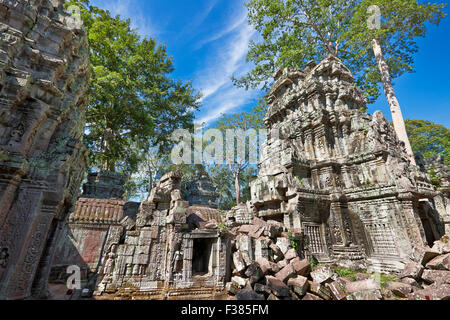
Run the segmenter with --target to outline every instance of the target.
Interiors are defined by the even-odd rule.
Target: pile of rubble
[[[370,274],[364,271],[352,271],[347,269],[348,275],[344,276],[342,270],[347,270],[332,265],[311,266],[313,260],[299,255],[302,236],[301,233],[286,232],[282,224],[275,221],[265,221],[255,218],[252,225],[244,225],[230,230],[235,236],[233,243],[233,274],[231,280],[226,286],[227,292],[238,300],[395,300],[399,299],[418,300],[440,300],[450,298],[450,243],[447,236],[436,242],[433,248],[426,248],[421,250],[419,259],[422,263],[413,262],[407,265],[403,273],[399,275],[382,275],[378,273]]]
[[[408,264],[402,274],[400,275],[401,283],[390,283],[388,288],[392,290],[395,295],[412,300],[446,300],[450,299],[450,240],[448,234],[440,240],[435,242],[432,248],[426,248],[420,252],[419,262],[412,262]]]

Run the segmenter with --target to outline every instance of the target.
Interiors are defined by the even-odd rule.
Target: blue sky
[[[251,67],[245,61],[249,41],[258,35],[247,23],[246,16],[245,0],[173,0],[169,1],[155,0],[91,0],[92,4],[108,10],[123,17],[131,18],[133,25],[141,35],[155,37],[159,41],[167,44],[168,53],[173,57],[176,70],[172,76],[185,80],[192,80],[195,88],[203,93],[202,106],[196,116],[199,122],[213,123],[223,113],[233,113],[250,110],[256,103],[260,93],[256,91],[247,91],[234,87],[230,79],[232,75],[238,76],[247,72]],[[450,127],[450,64],[448,59],[450,50],[450,17],[446,17],[439,27],[429,26],[427,38],[419,39],[419,51],[415,57],[415,73],[404,75],[393,82],[405,119],[425,119]],[[369,106],[369,114],[380,109],[390,120],[390,113],[384,94],[376,102]]]

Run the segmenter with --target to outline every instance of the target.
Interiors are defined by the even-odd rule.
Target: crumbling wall
[[[87,162],[86,152],[82,143],[85,121],[85,109],[88,102],[87,89],[89,78],[89,69],[87,37],[79,21],[64,12],[63,1],[35,0],[0,1],[0,215],[0,249],[6,257],[0,267],[0,299],[20,299],[32,295],[41,296],[47,293],[47,280],[54,254],[55,240],[61,231],[70,208],[74,204]]]
[[[222,290],[229,275],[231,255],[229,241],[226,230],[219,229],[217,219],[205,221],[203,217],[218,214],[216,210],[200,206],[191,207],[192,211],[188,211],[189,203],[181,198],[180,186],[181,176],[179,172],[171,172],[161,178],[156,187],[152,189],[148,199],[142,203],[137,217],[135,229],[126,230],[123,243],[114,243],[106,249],[101,267],[99,271],[99,281],[96,294],[110,293],[117,294],[128,292],[137,295],[144,294],[148,298],[162,298],[188,296],[204,294],[211,296],[213,289]],[[202,273],[196,275],[199,268]],[[193,217],[198,213],[197,218]]]

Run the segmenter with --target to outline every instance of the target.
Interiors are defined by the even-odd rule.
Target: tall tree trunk
[[[373,49],[379,68],[381,74],[382,82],[385,94],[391,111],[394,127],[396,132],[399,139],[405,143],[406,150],[410,159],[412,164],[416,165],[413,151],[410,144],[400,106],[395,94],[392,84],[390,75],[389,68],[384,58],[381,46],[378,39],[374,38],[372,41]]]
[[[240,190],[239,177],[240,173],[239,170],[237,170],[234,176],[235,180],[235,184],[236,200],[236,204],[239,205],[241,201],[240,200]]]

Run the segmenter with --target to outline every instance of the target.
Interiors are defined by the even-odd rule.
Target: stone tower
[[[392,127],[379,111],[371,115],[364,112],[366,103],[364,93],[354,85],[353,74],[335,57],[330,55],[319,64],[310,63],[305,70],[279,70],[275,75],[275,82],[269,94],[269,106],[265,121],[269,134],[265,145],[258,178],[251,185],[251,207],[254,215],[266,220],[278,220],[291,230],[301,230],[305,237],[305,248],[322,262],[334,262],[353,267],[367,267],[380,271],[400,271],[414,253],[414,248],[426,244],[426,232],[436,239],[440,236],[436,230],[426,230],[430,224],[426,221],[435,221],[435,210],[425,210],[422,199],[432,199],[435,195],[428,177],[410,164],[404,145],[400,143]]]
[[[87,162],[87,154],[82,142],[85,123],[85,109],[88,103],[87,90],[89,79],[88,39],[80,21],[65,13],[62,0],[14,0],[0,2],[0,199],[0,251],[3,257],[0,267],[0,299],[22,299],[32,295],[40,297],[47,293],[47,280],[54,254],[55,241],[62,229],[70,208],[75,202]]]

